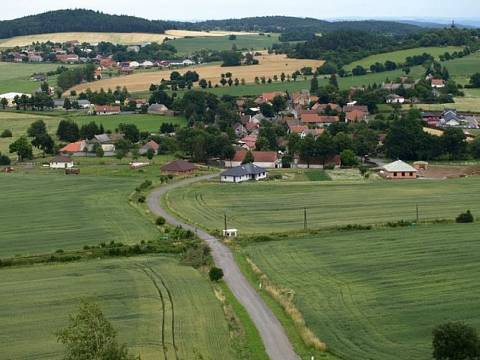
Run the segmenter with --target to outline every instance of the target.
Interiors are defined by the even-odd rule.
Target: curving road
[[[229,248],[223,244],[220,240],[203,231],[183,222],[170,214],[160,207],[160,197],[173,189],[186,186],[193,183],[210,179],[219,175],[214,174],[191,178],[171,184],[163,186],[155,190],[148,196],[147,201],[148,206],[153,213],[157,215],[165,218],[167,222],[175,226],[181,226],[196,233],[202,239],[208,244],[211,249],[214,260],[217,266],[223,269],[225,281],[233,293],[249,314],[259,332],[265,346],[267,353],[272,360],[300,360],[300,358],[295,352],[279,321],[250,284],[242,274],[237,265]]]

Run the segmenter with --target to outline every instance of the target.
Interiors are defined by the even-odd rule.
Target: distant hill
[[[239,19],[213,20],[198,22],[186,22],[155,20],[149,20],[132,16],[118,15],[112,15],[90,10],[77,9],[53,11],[12,20],[0,21],[0,38],[9,38],[17,36],[47,33],[74,32],[124,32],[163,33],[169,29],[198,30],[216,30],[274,32],[297,34],[309,34],[330,32],[342,29],[376,32],[395,35],[408,34],[422,29],[417,25],[388,21],[346,21],[330,22],[318,19],[278,16],[255,17]],[[286,39],[294,39],[296,35],[289,35]]]

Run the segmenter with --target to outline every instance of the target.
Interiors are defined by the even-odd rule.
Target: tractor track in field
[[[160,200],[163,195],[174,189],[186,186],[198,182],[211,179],[219,174],[211,174],[187,179],[174,183],[165,185],[152,191],[147,198],[147,205],[153,214],[164,217],[169,224],[176,226],[180,226],[197,234],[197,236],[206,242],[210,248],[215,262],[217,266],[223,269],[224,273],[224,280],[234,295],[245,309],[256,327],[261,337],[267,353],[272,360],[300,360],[300,358],[295,352],[292,345],[279,321],[257,292],[251,285],[242,273],[236,263],[231,250],[218,239],[204,231],[195,227],[172,215],[160,206]]]
[[[168,355],[166,343],[165,338],[166,320],[166,305],[164,296],[161,288],[157,282],[157,278],[158,279],[167,293],[169,303],[171,308],[172,314],[171,328],[172,340],[175,355],[175,359],[179,360],[178,354],[178,350],[175,341],[175,326],[174,305],[172,296],[170,291],[166,285],[162,277],[155,271],[151,267],[144,265],[137,265],[140,270],[150,279],[158,294],[162,304],[162,315],[161,332],[161,336],[162,348],[164,356],[164,360],[168,360]]]

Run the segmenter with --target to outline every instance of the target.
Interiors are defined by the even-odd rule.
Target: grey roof
[[[94,137],[98,142],[103,143],[107,143],[111,141],[111,139],[109,135],[107,134],[102,134],[98,135],[95,135]]]
[[[65,102],[65,100],[63,99],[55,99],[54,102],[54,106],[58,106],[63,107]]]
[[[91,101],[85,100],[79,100],[77,101],[80,106],[84,106],[92,104],[89,102]]]
[[[248,163],[250,164],[245,164],[240,166],[234,167],[225,171],[221,173],[221,176],[231,176],[238,177],[248,175],[255,175],[263,173],[267,172],[266,171],[266,169],[255,165],[256,164]]]
[[[417,169],[416,169],[410,165],[400,160],[396,161],[385,165],[381,168],[389,172],[417,172]]]

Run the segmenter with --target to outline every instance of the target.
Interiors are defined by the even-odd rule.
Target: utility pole
[[[227,231],[227,216],[225,212],[224,215],[224,230]]]
[[[419,221],[419,207],[417,203],[416,205],[416,221],[417,225]]]
[[[304,211],[304,230],[306,233],[307,229],[307,210],[305,206]]]

